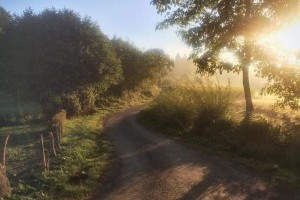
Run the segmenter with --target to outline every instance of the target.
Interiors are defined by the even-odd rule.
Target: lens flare
[[[291,26],[286,29],[279,32],[275,34],[274,38],[280,43],[278,44],[284,48],[284,49],[292,51],[296,51],[300,50],[300,22],[297,23]]]

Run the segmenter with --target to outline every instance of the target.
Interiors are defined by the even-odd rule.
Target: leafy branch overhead
[[[262,62],[261,55],[257,56],[260,51],[258,39],[265,34],[273,31],[289,23],[299,10],[299,0],[283,0],[279,1],[259,0],[206,0],[202,1],[196,0],[152,0],[151,2],[156,8],[159,14],[163,15],[165,19],[157,24],[157,29],[162,29],[177,25],[179,29],[179,33],[185,42],[192,47],[194,51],[191,57],[198,68],[199,73],[212,75],[218,72],[222,73],[223,71],[232,72],[243,72],[243,81],[246,103],[246,115],[252,114],[253,108],[249,80],[249,67],[260,65],[260,70],[264,67],[270,67],[270,63]],[[225,62],[220,59],[220,53],[224,51],[232,52],[238,61],[237,63]]]

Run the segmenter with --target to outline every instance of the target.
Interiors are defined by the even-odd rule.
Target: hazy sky
[[[157,14],[154,6],[150,4],[150,0],[0,0],[0,5],[11,13],[21,14],[26,8],[31,7],[36,13],[46,8],[54,7],[58,9],[61,8],[68,8],[80,13],[83,16],[89,16],[97,22],[103,32],[110,37],[115,35],[131,42],[142,49],[156,48],[160,48],[173,57],[177,52],[181,54],[188,54],[188,49],[187,47],[176,34],[175,29],[161,30],[155,31],[155,26],[163,17]]]

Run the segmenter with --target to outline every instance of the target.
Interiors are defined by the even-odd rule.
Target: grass
[[[258,111],[249,121],[243,121],[244,106],[242,105],[240,91],[236,89],[232,90],[227,87],[222,87],[217,84],[209,82],[198,82],[185,85],[179,85],[164,91],[149,107],[141,113],[140,118],[141,123],[148,127],[159,131],[179,140],[197,145],[204,151],[210,153],[216,153],[248,168],[254,169],[269,175],[270,185],[275,186],[300,189],[299,169],[300,163],[299,149],[300,147],[300,125],[296,123],[300,115],[286,111],[270,109],[270,104],[260,104]],[[261,98],[254,101],[262,102]]]
[[[50,172],[43,172],[41,150],[40,145],[40,133],[46,134],[49,130],[47,124],[42,123],[0,128],[0,136],[11,133],[7,151],[7,171],[13,190],[12,195],[5,199],[75,199],[87,199],[95,188],[100,184],[106,170],[109,166],[112,146],[103,133],[103,126],[102,121],[105,116],[114,112],[120,111],[133,106],[149,102],[149,99],[137,94],[132,94],[124,98],[111,98],[109,103],[97,109],[94,114],[87,116],[79,117],[67,120],[64,126],[64,133],[61,148],[56,157],[50,157]]]
[[[42,181],[45,186],[44,190],[47,191],[45,196],[49,199],[83,199],[87,198],[93,189],[99,182],[104,175],[104,171],[108,167],[110,155],[112,150],[112,147],[109,141],[107,141],[101,132],[102,128],[101,119],[110,112],[108,109],[99,109],[96,113],[90,116],[81,117],[70,120],[67,121],[64,129],[65,133],[62,143],[62,148],[60,151],[59,155],[52,164],[53,166],[50,172],[43,173]]]
[[[14,126],[28,124],[34,124],[42,122],[44,120],[44,116],[40,113],[42,112],[41,107],[37,102],[28,102],[18,106],[14,99],[10,96],[0,94],[0,126]]]

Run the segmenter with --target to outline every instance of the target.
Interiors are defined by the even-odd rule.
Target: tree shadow
[[[104,183],[104,187],[93,196],[92,199],[116,199],[120,198],[125,199],[178,199],[182,200],[191,199],[244,199],[248,200],[255,199],[286,199],[277,194],[266,186],[264,182],[258,175],[234,168],[229,162],[217,157],[205,155],[198,150],[193,148],[171,140],[162,135],[153,133],[136,123],[136,115],[126,115],[112,120],[106,130],[115,147],[116,153],[114,160],[116,164],[108,180]],[[295,196],[289,196],[288,199],[295,199]]]

